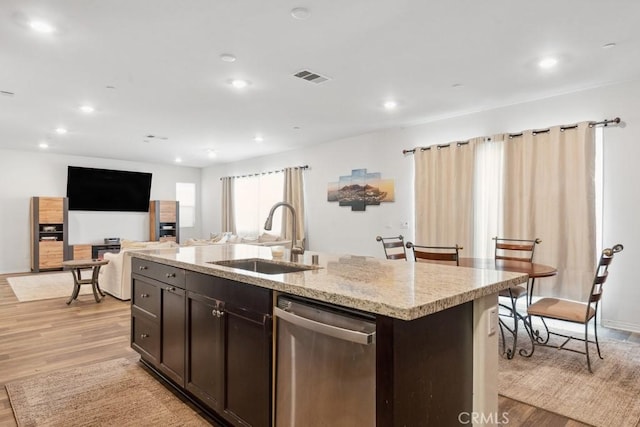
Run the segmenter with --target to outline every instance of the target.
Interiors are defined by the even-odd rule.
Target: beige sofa
[[[246,244],[262,246],[283,246],[287,247],[290,246],[291,240],[283,240],[281,237],[265,233],[259,236],[253,237],[242,237],[228,233],[223,233],[219,234],[212,234],[210,239],[189,239],[181,246],[196,246],[226,244]]]
[[[99,284],[101,289],[105,292],[121,300],[131,300],[131,257],[126,254],[129,252],[134,251],[169,248],[180,246],[174,242],[169,241],[163,242],[140,242],[123,240],[121,243],[121,250],[117,253],[104,253],[104,259],[110,262],[102,267],[99,274]]]
[[[102,290],[116,298],[123,300],[131,300],[131,258],[127,252],[161,249],[182,246],[220,245],[229,244],[247,244],[265,246],[272,246],[281,245],[286,247],[290,246],[290,241],[266,233],[256,238],[243,238],[226,233],[219,235],[212,235],[210,239],[189,239],[184,244],[180,245],[170,241],[162,242],[153,241],[145,242],[122,240],[121,249],[119,253],[104,253],[104,259],[111,261],[101,268],[99,275],[99,285]]]

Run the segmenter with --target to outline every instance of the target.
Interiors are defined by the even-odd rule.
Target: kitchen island
[[[457,425],[472,412],[488,415],[497,413],[497,292],[527,281],[527,275],[491,270],[482,270],[434,264],[394,261],[351,255],[338,255],[310,252],[300,256],[296,263],[307,270],[279,274],[254,272],[214,263],[235,260],[271,260],[271,249],[246,245],[214,245],[139,252],[132,252],[132,347],[141,354],[141,360],[203,407],[230,425],[273,425],[274,337],[273,306],[277,295],[291,295],[368,314],[375,319],[376,331],[375,390],[375,424],[379,426],[417,425]],[[319,255],[319,265],[311,266],[312,254]],[[275,261],[288,266],[287,261]]]

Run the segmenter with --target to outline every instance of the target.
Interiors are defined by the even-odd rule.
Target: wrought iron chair
[[[395,237],[385,237],[377,236],[375,240],[382,243],[385,255],[387,259],[391,259],[395,260],[400,259],[406,259],[406,252],[404,244],[404,239],[402,235]]]
[[[518,285],[503,290],[499,292],[499,297],[509,298],[509,305],[502,303],[498,304],[509,312],[508,316],[513,318],[513,326],[511,329],[501,318],[499,324],[502,337],[502,343],[503,353],[506,353],[508,360],[514,356],[517,343],[518,323],[518,319],[525,320],[517,311],[516,305],[519,298],[527,296],[529,285],[525,286]],[[537,244],[541,243],[541,239],[517,239],[494,237],[495,243],[494,259],[501,260],[525,262],[532,263],[535,249]],[[504,329],[506,329],[514,336],[512,349],[507,349],[505,340]]]
[[[463,247],[456,244],[455,246],[428,246],[416,245],[411,242],[406,242],[406,249],[412,249],[415,261],[418,261],[419,259],[450,262],[455,263],[457,267],[459,264],[459,251],[463,249]]]
[[[598,263],[588,299],[586,302],[569,300],[557,298],[543,298],[529,305],[527,309],[527,320],[532,342],[533,347],[530,356],[537,346],[547,346],[570,351],[586,355],[588,370],[592,373],[589,351],[589,343],[596,345],[599,358],[602,359],[597,333],[597,314],[598,306],[602,296],[603,286],[608,276],[608,268],[612,261],[615,254],[623,250],[623,245],[617,243],[614,247],[603,250]],[[533,331],[531,319],[533,315],[543,319],[551,319],[580,324],[584,324],[584,338],[577,337],[557,332],[550,331],[547,324],[543,322],[546,332],[546,339],[542,339],[538,330]],[[585,342],[585,351],[564,347],[572,339]],[[551,335],[567,338],[560,346],[549,345],[549,339]],[[594,334],[595,340],[590,340],[588,335],[589,323],[593,319]]]

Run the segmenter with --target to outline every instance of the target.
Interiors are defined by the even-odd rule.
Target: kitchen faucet
[[[295,208],[291,204],[284,202],[279,202],[273,205],[265,222],[264,229],[268,231],[272,229],[273,216],[274,212],[279,206],[283,206],[289,208],[292,214],[293,219],[292,226],[292,237],[290,255],[290,261],[292,262],[297,261],[297,254],[304,254],[304,248],[296,245],[297,241],[296,212]]]

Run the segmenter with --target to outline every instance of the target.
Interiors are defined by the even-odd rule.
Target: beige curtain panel
[[[295,208],[297,217],[296,220],[296,236],[302,247],[305,247],[306,242],[305,235],[305,224],[303,169],[298,167],[291,167],[283,169],[284,177],[284,185],[283,200],[291,205]],[[290,211],[287,209],[283,211],[282,229],[285,239],[291,239],[292,221],[292,216]],[[293,243],[298,245],[298,241]]]
[[[423,245],[442,245],[449,246],[458,244],[471,251],[473,245],[473,179],[474,175],[475,145],[484,138],[475,138],[464,144],[460,145],[455,142],[441,148],[434,146],[427,150],[415,150],[415,207],[416,229],[415,243]]]
[[[488,249],[494,236],[518,239],[540,238],[542,242],[535,251],[534,262],[550,265],[558,269],[557,276],[536,281],[535,293],[571,299],[584,299],[589,291],[593,277],[596,260],[595,169],[595,129],[586,121],[574,127],[563,128],[559,126],[542,131],[526,131],[518,135],[494,135],[490,144],[482,138],[471,139],[468,145],[457,146],[453,143],[446,148],[415,151],[416,244],[449,245],[457,243],[464,246],[463,256],[494,256]],[[483,171],[474,176],[474,168]]]
[[[595,129],[586,121],[574,128],[562,129],[559,125],[543,132],[525,131],[522,135],[505,138],[504,151],[505,160],[503,210],[503,236],[515,238],[539,238],[543,241],[536,250],[534,261],[558,267],[558,276],[537,281],[535,293],[567,298],[584,300],[588,294],[593,277],[596,260],[595,175]]]
[[[231,232],[232,234],[236,234],[235,216],[233,196],[234,194],[234,177],[222,177],[222,194],[221,207],[222,231],[227,232]]]

